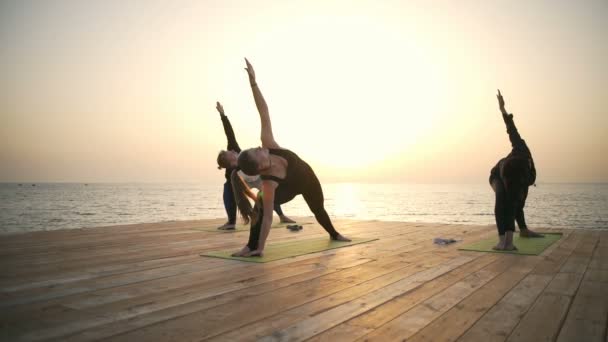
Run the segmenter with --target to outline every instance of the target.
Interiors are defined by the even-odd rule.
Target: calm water
[[[0,234],[45,230],[69,229],[107,225],[226,217],[221,196],[222,184],[88,184],[71,184],[51,183],[31,185],[26,184],[0,183]],[[493,192],[487,184],[468,185],[412,184],[325,184],[324,189],[327,209],[331,216],[348,218],[448,223],[493,224]],[[531,188],[526,208],[527,221],[530,227],[600,228],[608,230],[608,184],[541,184]],[[285,214],[295,216],[312,216],[305,203],[299,195],[295,200],[283,206]]]

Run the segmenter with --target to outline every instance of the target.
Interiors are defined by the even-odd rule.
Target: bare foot
[[[217,229],[222,230],[234,230],[235,228],[235,224],[232,224],[227,222],[223,225],[217,228]]]
[[[505,246],[504,250],[509,251],[511,251],[518,250],[516,246],[515,245],[511,243],[512,244],[509,244],[505,245]]]
[[[263,250],[257,249],[252,251],[251,251],[245,254],[244,256],[247,257],[255,257],[257,256],[262,257],[263,255]]]
[[[335,238],[332,238],[332,240],[339,241],[349,242],[352,241],[352,240],[346,237],[341,235],[342,234],[338,234]]]
[[[493,248],[493,250],[505,250],[506,243],[506,239],[505,235],[499,235],[499,241]]]
[[[504,242],[500,242],[491,249],[495,250],[505,250],[505,247]]]
[[[251,251],[248,246],[244,246],[241,250],[241,251],[233,253],[231,256],[235,257],[239,257],[248,256],[247,253],[248,255]]]
[[[281,216],[280,219],[280,223],[296,223],[296,221],[295,221],[290,218],[286,216]]]
[[[521,229],[520,232],[520,237],[529,238],[540,238],[544,237],[544,235],[537,233],[528,229]]]

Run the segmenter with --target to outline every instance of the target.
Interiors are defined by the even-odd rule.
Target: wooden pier
[[[608,231],[537,229],[562,232],[564,237],[538,256],[458,251],[460,245],[497,235],[494,227],[421,223],[337,220],[334,225],[346,236],[379,238],[372,242],[260,264],[204,257],[200,253],[213,250],[240,249],[247,241],[248,231],[234,232],[203,231],[196,228],[220,226],[221,219],[132,225],[21,234],[0,237],[0,341],[7,341],[216,341],[404,341],[607,341],[608,303]],[[271,230],[269,243],[328,236],[317,223],[305,225],[299,233],[277,228]],[[464,240],[448,246],[433,245],[434,236]]]

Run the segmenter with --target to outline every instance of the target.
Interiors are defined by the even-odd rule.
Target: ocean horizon
[[[226,218],[222,197],[223,183],[172,183],[134,182],[128,183],[6,182],[0,184],[0,234],[8,234],[65,229],[76,229],[115,225],[171,221]],[[494,224],[494,195],[489,185],[484,183],[462,184],[382,183],[324,183],[323,187],[326,208],[331,217],[369,220],[488,225]],[[526,220],[530,228],[608,229],[608,183],[540,183],[535,187],[531,187],[525,209]],[[289,216],[305,217],[313,215],[300,195],[292,201],[283,205],[284,212]]]

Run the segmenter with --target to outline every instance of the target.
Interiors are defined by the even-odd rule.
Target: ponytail
[[[242,178],[238,174],[238,170],[233,170],[231,174],[231,180],[232,188],[237,207],[245,224],[247,224],[252,220],[255,222],[257,218],[252,206],[247,197],[246,191],[250,191],[248,186]]]

